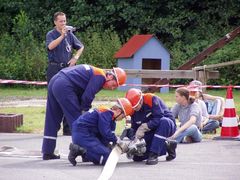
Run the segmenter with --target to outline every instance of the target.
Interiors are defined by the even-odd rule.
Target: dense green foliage
[[[130,0],[64,0],[60,1],[54,0],[0,0],[0,21],[1,25],[0,34],[0,69],[1,73],[0,78],[11,79],[45,80],[45,72],[47,61],[45,45],[45,35],[53,26],[52,17],[55,11],[61,11],[66,12],[69,24],[80,28],[81,32],[75,33],[85,45],[85,50],[79,62],[92,64],[104,68],[110,68],[116,64],[116,60],[112,56],[132,35],[140,33],[144,34],[148,33],[155,34],[169,50],[172,56],[171,69],[175,69],[189,59],[193,57],[213,43],[238,26],[240,26],[240,0],[215,0],[211,1],[205,0],[140,0],[136,1]],[[233,41],[206,59],[203,64],[212,64],[239,59],[240,55],[240,36]],[[220,69],[221,75],[220,80],[213,82],[221,84],[240,84],[240,69],[238,65]]]

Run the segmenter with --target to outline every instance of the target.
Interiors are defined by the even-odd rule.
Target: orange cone
[[[222,122],[221,136],[213,138],[217,140],[219,139],[224,140],[240,140],[238,125],[236,114],[236,112],[233,97],[232,89],[230,86],[227,90],[226,100],[225,105],[224,114]]]

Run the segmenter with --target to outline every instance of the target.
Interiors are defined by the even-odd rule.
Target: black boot
[[[60,155],[50,154],[43,154],[43,158],[42,156],[43,160],[47,160],[60,159]]]
[[[69,149],[70,151],[68,157],[68,159],[73,166],[76,166],[77,163],[75,159],[76,159],[77,156],[82,155],[86,153],[86,150],[85,149],[81,147],[76,144],[70,143]]]
[[[82,154],[82,162],[90,162],[86,156],[86,153]]]
[[[146,162],[147,165],[156,165],[158,162],[158,154],[154,153],[155,152],[151,152],[150,151],[149,156]]]
[[[168,155],[166,158],[167,161],[170,161],[176,158],[176,152],[177,142],[175,141],[166,141],[166,144]]]

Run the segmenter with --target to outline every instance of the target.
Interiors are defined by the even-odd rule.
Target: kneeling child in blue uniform
[[[111,107],[110,109],[106,107],[102,107],[90,110],[82,115],[75,121],[73,122],[72,127],[72,142],[69,148],[70,150],[68,158],[71,163],[74,167],[76,164],[76,157],[81,155],[83,159],[86,159],[96,164],[104,165],[111,151],[109,144],[115,144],[119,141],[114,132],[116,127],[116,122],[122,119],[126,116],[131,115],[133,112],[132,106],[128,99],[124,98],[119,98],[116,104]]]

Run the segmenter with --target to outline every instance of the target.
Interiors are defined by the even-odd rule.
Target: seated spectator
[[[199,87],[191,83],[190,84],[187,88],[189,90],[190,96],[191,97],[195,99],[195,101],[199,106],[201,108],[202,116],[201,129],[203,129],[204,124],[206,124],[207,123],[209,119],[209,115],[207,109],[207,107],[205,103],[200,97],[200,92]]]
[[[200,142],[202,139],[202,135],[199,129],[201,128],[202,114],[201,109],[193,97],[190,97],[190,93],[188,89],[183,87],[181,88],[176,89],[175,96],[177,104],[176,103],[172,109],[172,113],[176,119],[177,117],[180,122],[180,126],[176,131],[170,138],[175,139],[178,143],[185,142],[189,143],[194,142]]]
[[[198,89],[198,92],[195,98],[203,100],[205,102],[208,113],[209,114],[208,119],[204,120],[202,126],[202,132],[205,133],[216,133],[216,129],[221,125],[223,117],[224,111],[224,98],[220,97],[202,93],[202,83],[199,81],[195,80],[191,82],[189,86],[195,86],[196,89]]]

